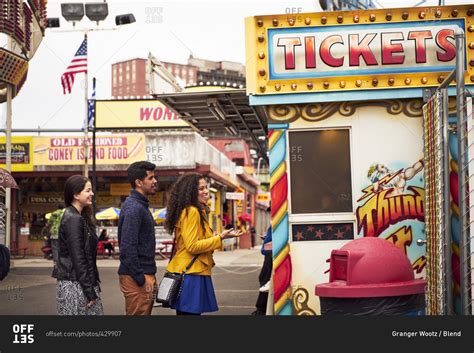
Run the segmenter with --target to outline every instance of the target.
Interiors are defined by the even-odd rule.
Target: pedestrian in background
[[[109,238],[107,234],[107,229],[103,228],[105,229],[102,229],[100,234],[99,237],[99,242],[103,242],[104,251],[107,253],[108,257],[110,257],[113,255],[114,251],[114,249],[112,245],[109,241]]]
[[[121,290],[125,298],[126,315],[150,315],[152,310],[157,288],[155,275],[156,271],[155,254],[156,243],[155,234],[155,222],[152,214],[149,209],[149,202],[148,197],[156,193],[157,181],[155,177],[155,165],[147,161],[140,161],[131,164],[127,170],[128,179],[132,187],[132,191],[123,204],[120,213],[118,227],[118,240],[120,252],[120,264],[118,272]]]
[[[260,285],[259,292],[256,303],[256,309],[251,315],[266,315],[266,310],[269,292],[273,264],[272,249],[272,229],[270,225],[264,238],[261,250],[262,255],[264,255],[264,262],[261,269],[259,276],[259,283]]]
[[[213,251],[222,247],[222,240],[227,238],[238,237],[243,234],[239,231],[229,229],[220,234],[214,235],[208,220],[208,214],[209,186],[208,181],[202,174],[192,173],[181,176],[171,188],[170,195],[167,206],[167,212],[165,227],[169,234],[174,235],[173,255],[166,269],[168,272],[181,273],[187,268],[178,299],[170,307],[176,310],[177,315],[200,315],[201,313],[218,311],[217,302],[211,277],[211,270],[214,265]]]
[[[93,195],[91,181],[84,176],[74,175],[66,180],[64,192],[64,199],[66,208],[59,227],[58,242],[58,259],[56,271],[53,276],[57,279],[57,314],[62,315],[103,315],[103,308],[100,296],[99,275],[96,263],[96,252],[98,240],[95,230],[95,222],[91,206]]]

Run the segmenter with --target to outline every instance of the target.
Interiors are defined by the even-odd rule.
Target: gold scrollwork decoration
[[[308,305],[309,295],[308,291],[303,287],[299,287],[294,291],[292,299],[296,315],[303,316],[315,316],[316,314]]]
[[[304,120],[309,121],[320,121],[328,118],[338,111],[339,105],[338,103],[316,103],[304,105],[301,111],[301,116]]]
[[[390,115],[396,115],[403,114],[409,117],[417,118],[422,116],[422,106],[423,104],[421,99],[407,99],[403,100],[395,99],[387,99],[389,100],[367,101],[339,102],[284,105],[272,105],[267,107],[269,121],[275,123],[290,123],[295,121],[300,118],[310,122],[317,122],[328,118],[338,113],[345,117],[349,117],[356,113],[357,108],[378,106],[385,108]],[[450,112],[452,107],[452,102],[450,99]]]
[[[267,107],[267,114],[270,122],[281,122],[290,123],[296,121],[301,115],[300,108],[301,110],[301,105],[271,105]]]

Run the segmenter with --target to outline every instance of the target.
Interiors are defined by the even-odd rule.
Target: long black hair
[[[74,199],[74,195],[80,194],[84,189],[87,182],[92,182],[87,177],[80,175],[73,175],[66,180],[64,190],[64,200],[66,207],[72,206],[72,202]],[[85,206],[83,209],[81,214],[87,222],[90,227],[95,227],[96,223],[92,208],[91,206]]]
[[[204,175],[197,173],[191,173],[180,176],[170,189],[166,212],[165,228],[169,234],[173,235],[177,224],[183,211],[187,211],[186,209],[191,206],[195,207],[199,210],[201,226],[204,228],[204,224],[207,220],[204,214],[208,211],[206,206],[202,205],[198,200],[198,195],[199,181],[203,179],[207,181],[207,179]]]

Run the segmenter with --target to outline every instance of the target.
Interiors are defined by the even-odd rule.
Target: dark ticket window
[[[350,240],[354,239],[353,223],[327,223],[323,224],[296,224],[292,225],[292,237],[293,241],[304,241],[327,240]]]
[[[351,168],[350,161],[350,148],[349,129],[335,130],[301,131],[289,132],[289,151],[291,186],[291,199],[292,213],[319,213],[352,212]]]

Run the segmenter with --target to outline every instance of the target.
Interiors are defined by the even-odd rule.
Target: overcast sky
[[[109,18],[98,26],[85,17],[75,28],[111,28],[115,26],[115,15],[132,12],[138,22],[113,31],[98,31],[89,33],[88,37],[89,83],[95,76],[97,80],[97,99],[109,99],[111,95],[111,65],[116,62],[139,57],[145,59],[150,51],[158,60],[185,63],[191,51],[195,57],[219,61],[224,60],[237,61],[245,64],[245,42],[244,17],[267,14],[287,13],[293,9],[302,12],[321,12],[318,0],[235,0],[179,0],[171,2],[156,1],[140,2],[109,0]],[[39,49],[30,63],[27,80],[20,93],[13,101],[13,128],[40,128],[45,129],[82,128],[85,112],[84,91],[84,74],[77,75],[72,94],[63,95],[60,78],[82,41],[83,33],[63,32],[74,28],[60,15],[60,2],[48,0],[48,17],[61,17],[61,29],[48,29]],[[378,0],[379,7],[405,7],[417,5],[422,0]],[[0,127],[5,128],[5,103],[0,110]],[[469,3],[473,0],[446,0],[444,4]],[[437,5],[439,0],[428,0],[422,6]]]

